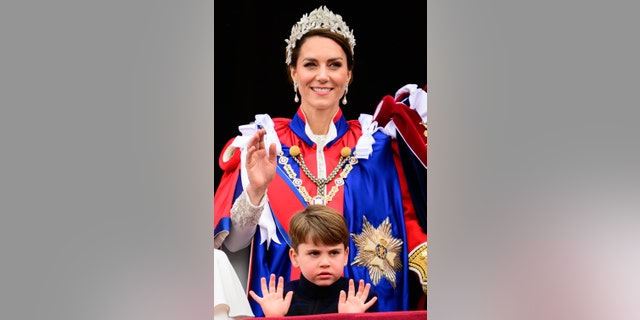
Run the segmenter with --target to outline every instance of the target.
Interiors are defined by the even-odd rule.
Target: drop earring
[[[342,100],[342,104],[345,105],[347,104],[347,100],[346,96],[348,91],[348,85],[345,85],[345,92]]]
[[[297,82],[294,82],[294,94],[295,92],[294,98],[294,102],[298,103],[299,102],[299,98],[297,92],[298,85]]]

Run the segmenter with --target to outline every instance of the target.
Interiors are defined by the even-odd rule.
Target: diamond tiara
[[[311,30],[320,29],[328,29],[343,36],[348,40],[352,53],[354,52],[355,40],[353,33],[342,19],[341,15],[338,15],[327,9],[326,6],[321,6],[308,14],[304,14],[300,20],[292,27],[289,39],[284,39],[287,44],[286,49],[286,64],[289,65],[291,61],[292,52],[296,45],[296,42],[302,38],[305,34]]]

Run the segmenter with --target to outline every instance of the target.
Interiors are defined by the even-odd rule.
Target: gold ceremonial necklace
[[[294,145],[290,148],[289,152],[292,157],[298,164],[306,176],[318,187],[316,196],[311,197],[302,183],[302,180],[297,175],[282,152],[279,153],[279,163],[282,164],[288,176],[296,187],[304,199],[309,204],[326,204],[331,201],[338,191],[340,186],[344,185],[344,181],[352,169],[354,165],[359,162],[355,155],[351,156],[351,150],[348,146],[341,149],[341,158],[336,166],[327,177],[321,179],[314,176],[306,165],[303,158],[299,147]],[[326,194],[326,185],[334,179],[335,177],[335,183],[328,194]],[[341,174],[336,178],[339,171]],[[341,172],[340,169],[344,166]]]

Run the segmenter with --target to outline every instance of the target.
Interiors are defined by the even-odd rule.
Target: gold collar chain
[[[290,155],[298,164],[306,176],[318,187],[316,196],[311,197],[302,183],[302,180],[297,175],[282,152],[278,153],[279,159],[279,163],[283,165],[285,171],[304,199],[309,204],[326,204],[333,199],[339,190],[340,186],[344,185],[344,181],[352,169],[354,165],[359,162],[355,155],[351,155],[351,149],[347,147],[342,148],[341,153],[341,157],[338,163],[328,177],[320,179],[314,176],[306,165],[300,151],[299,146],[292,146],[289,151]],[[335,178],[335,182],[329,193],[326,195],[326,185]],[[336,179],[339,171],[340,173]],[[342,171],[340,172],[341,167]]]

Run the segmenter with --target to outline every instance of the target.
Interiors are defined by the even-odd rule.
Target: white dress
[[[249,304],[247,295],[239,279],[226,254],[222,251],[218,249],[214,249],[214,320],[254,317],[254,315]]]

